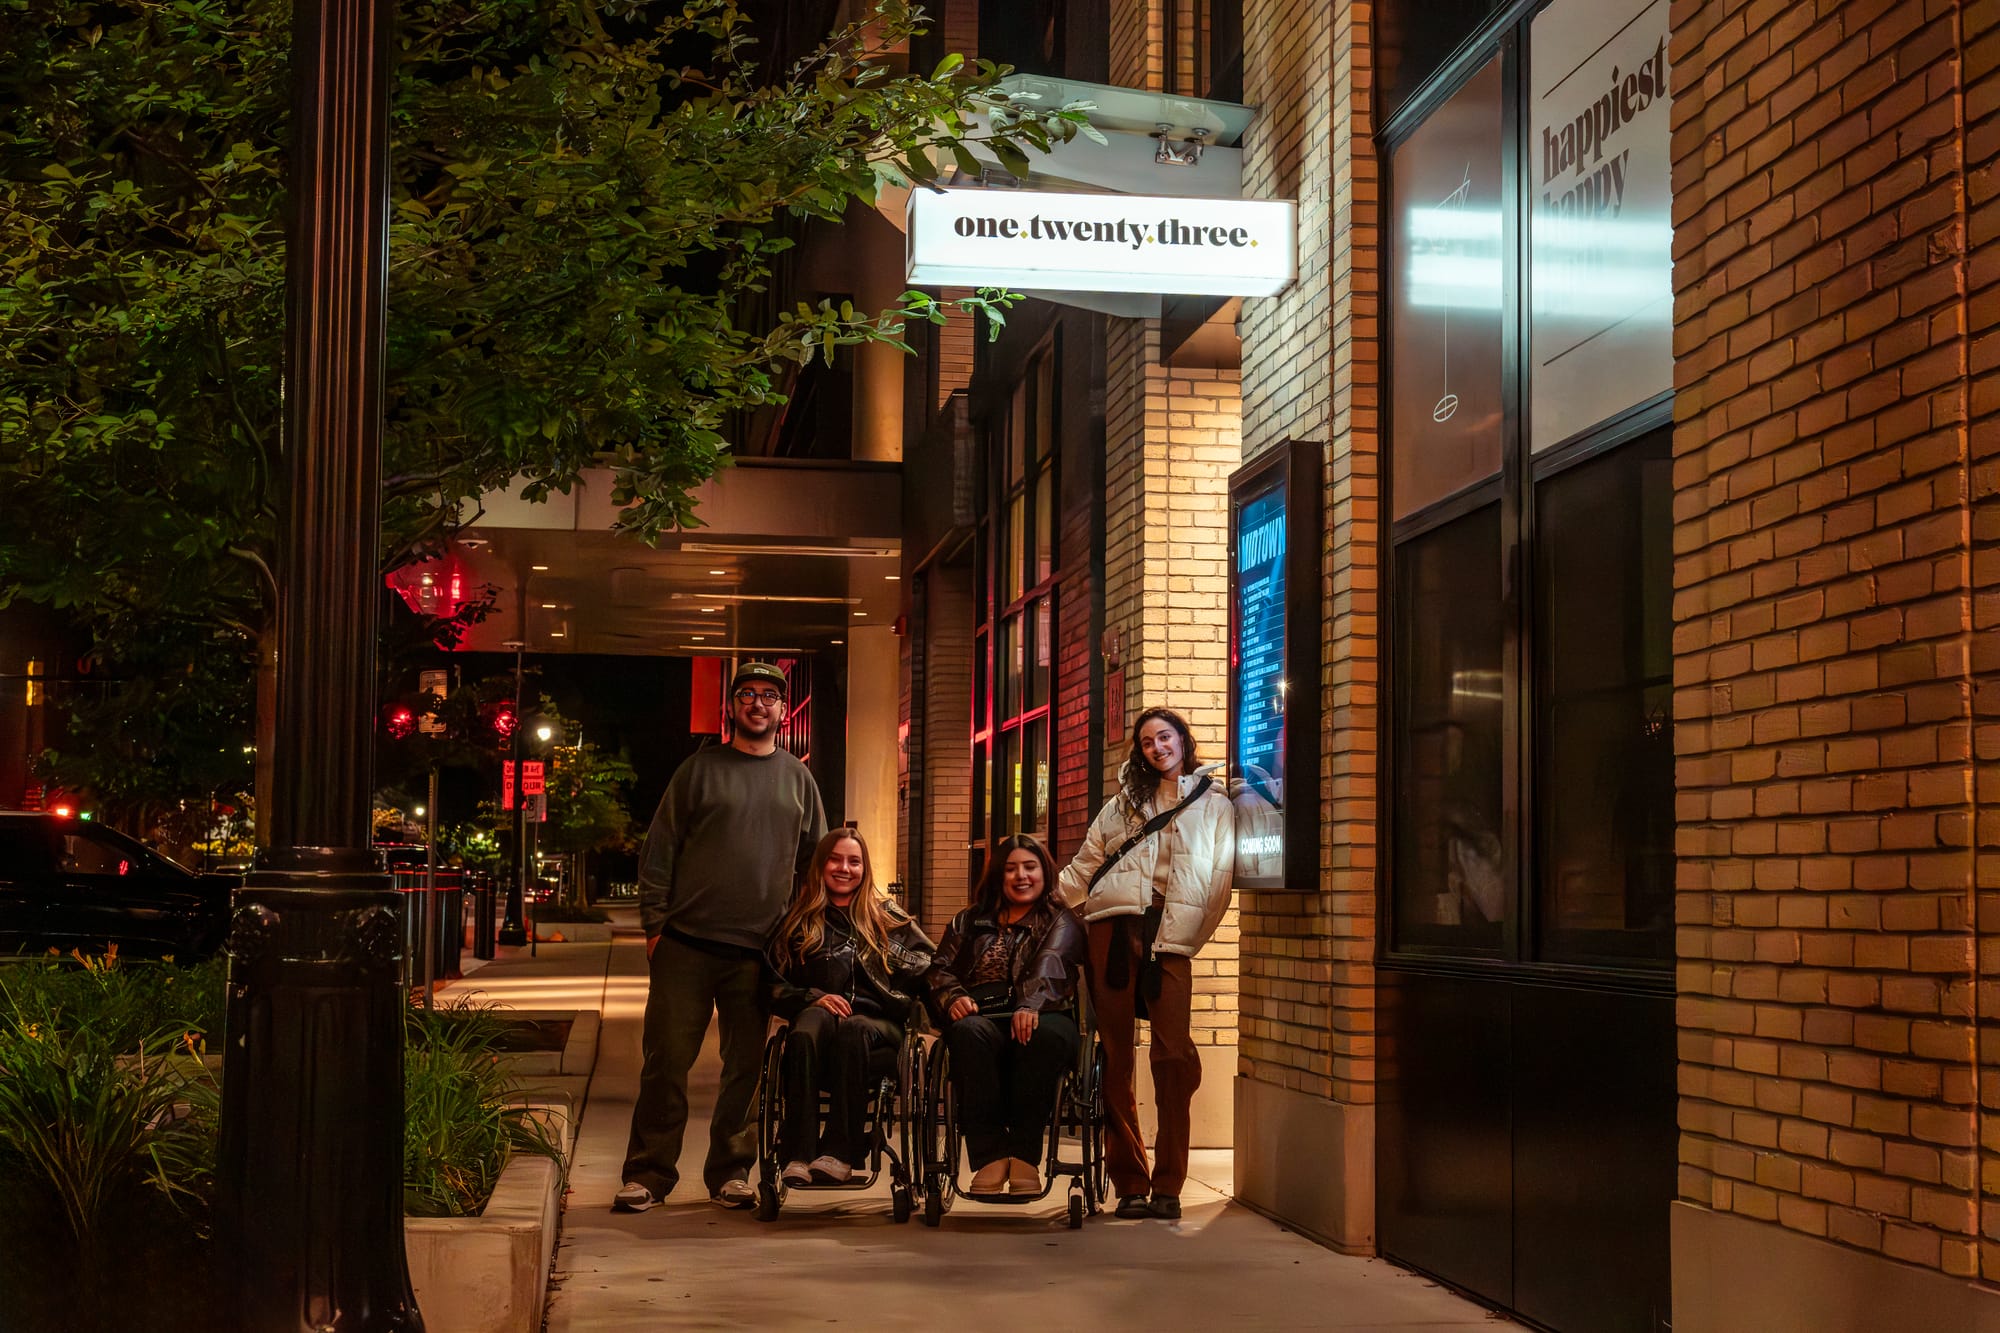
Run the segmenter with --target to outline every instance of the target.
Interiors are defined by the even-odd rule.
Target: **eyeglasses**
[[[743,704],[759,703],[769,707],[782,704],[784,696],[776,691],[768,690],[755,690],[746,688],[736,691],[733,697],[736,702]]]

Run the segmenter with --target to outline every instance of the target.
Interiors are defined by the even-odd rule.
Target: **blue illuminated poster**
[[[1284,876],[1284,791],[1286,680],[1286,490],[1278,485],[1240,505],[1236,527],[1232,666],[1236,677],[1231,759],[1235,780],[1231,794],[1237,809],[1236,879],[1246,884],[1281,884]]]

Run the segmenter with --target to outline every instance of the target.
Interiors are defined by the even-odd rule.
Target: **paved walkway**
[[[800,1329],[838,1325],[945,1333],[1047,1329],[1312,1328],[1364,1333],[1462,1333],[1512,1325],[1414,1274],[1384,1262],[1336,1255],[1230,1202],[1230,1153],[1198,1153],[1179,1224],[1094,1218],[1079,1233],[1066,1230],[1057,1191],[1037,1211],[957,1202],[940,1229],[890,1222],[886,1182],[863,1195],[793,1195],[775,1225],[709,1205],[700,1186],[700,1160],[719,1067],[712,1040],[694,1074],[694,1110],[679,1190],[645,1214],[612,1214],[640,1063],[639,1033],[646,988],[643,944],[634,930],[623,929],[614,944],[542,945],[536,959],[511,949],[449,990],[524,1008],[598,1007],[605,1019],[581,1128],[547,1321],[547,1333],[603,1333],[670,1328]]]

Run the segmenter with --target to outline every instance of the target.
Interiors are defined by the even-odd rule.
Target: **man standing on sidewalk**
[[[737,669],[729,690],[730,742],[698,751],[676,771],[654,817],[639,862],[641,914],[649,961],[650,988],[644,1019],[644,1062],[616,1210],[644,1211],[673,1189],[688,1116],[688,1074],[707,1034],[711,1010],[719,1016],[723,1068],[704,1169],[710,1199],[724,1207],[751,1207],[755,1198],[747,1177],[755,1156],[752,1105],[759,1073],[766,1020],[759,974],[765,939],[788,905],[793,885],[827,826],[817,784],[802,763],[775,743],[787,709],[787,679],[777,666],[752,662]]]

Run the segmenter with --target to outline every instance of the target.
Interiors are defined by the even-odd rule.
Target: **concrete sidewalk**
[[[1059,1190],[1035,1210],[957,1203],[938,1230],[889,1220],[887,1183],[861,1195],[794,1194],[775,1225],[707,1203],[699,1167],[719,1068],[713,1038],[695,1069],[682,1184],[665,1203],[644,1214],[613,1214],[608,1202],[617,1188],[640,1064],[640,1026],[646,991],[644,949],[627,909],[614,943],[542,945],[536,958],[512,949],[447,991],[523,1008],[598,1008],[604,1015],[596,1066],[589,1082],[546,1325],[548,1333],[695,1328],[789,1329],[838,1325],[966,1333],[982,1330],[1177,1328],[1214,1322],[1232,1327],[1464,1333],[1508,1325],[1508,1321],[1388,1262],[1336,1255],[1230,1202],[1230,1153],[1197,1153],[1180,1223],[1118,1221],[1103,1213],[1076,1233],[1066,1229]]]

